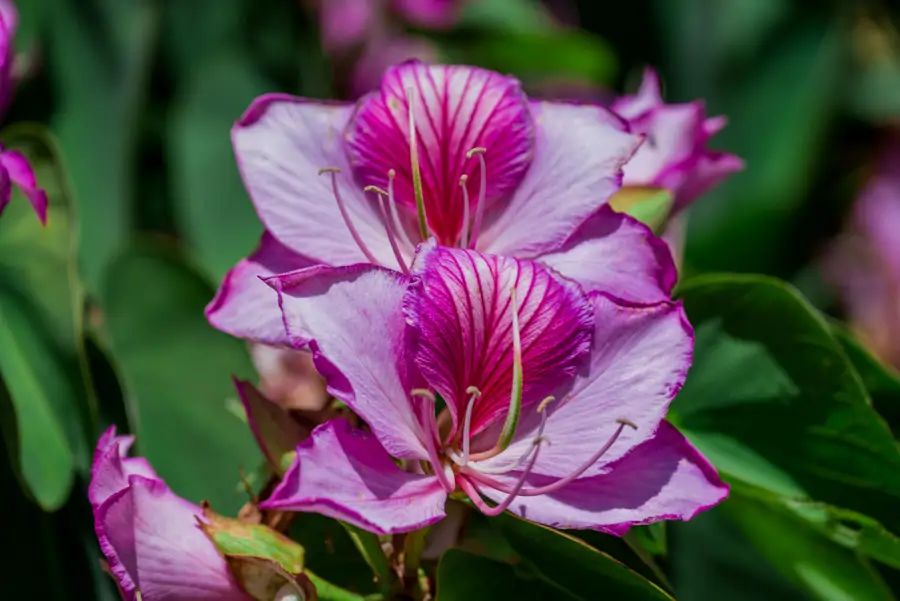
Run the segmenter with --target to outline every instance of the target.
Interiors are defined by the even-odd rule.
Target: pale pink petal
[[[352,179],[340,136],[353,109],[352,105],[311,101],[282,94],[270,94],[256,99],[232,129],[232,140],[243,181],[267,230],[290,250],[321,263],[339,265],[368,260],[356,243],[341,214],[333,192],[330,173],[319,175],[320,168],[339,167],[338,186],[353,225],[366,246],[378,261],[391,266],[396,264],[378,208]]]
[[[435,476],[405,472],[398,468],[376,438],[370,434],[353,428],[344,420],[333,420],[315,429],[311,437],[299,445],[295,461],[272,496],[260,506],[266,509],[315,512],[350,523],[378,534],[389,534],[414,530],[433,524],[445,516],[446,493]]]
[[[719,479],[714,467],[672,426],[664,421],[654,435],[610,467],[607,473],[577,480],[548,495],[516,497],[509,510],[528,519],[558,528],[569,529],[594,529],[621,536],[632,526],[646,524],[662,520],[688,520],[725,499],[730,488]],[[529,486],[542,486],[553,482],[551,478],[542,476],[529,479]],[[507,495],[485,487],[484,493],[497,502]],[[517,474],[508,474],[496,479],[508,485],[515,483]]]
[[[393,0],[396,8],[406,19],[414,24],[424,27],[436,29],[446,29],[452,27],[459,18],[461,0]]]
[[[295,253],[280,243],[269,233],[265,232],[256,251],[233,268],[226,275],[215,297],[206,307],[205,314],[211,325],[220,330],[237,337],[273,345],[284,345],[288,342],[276,293],[259,278],[295,270],[313,265],[313,261]]]
[[[250,597],[243,592],[233,578],[225,562],[213,544],[199,528],[197,518],[202,515],[201,509],[175,495],[161,481],[131,475],[127,487],[110,497],[99,509],[95,524],[100,545],[112,572],[129,601],[134,601],[138,588],[146,601],[170,599],[181,601],[250,601]]]
[[[632,131],[646,135],[645,141],[632,159],[625,165],[623,184],[627,186],[660,186],[675,190],[680,186],[693,168],[698,157],[698,138],[703,134],[702,129],[705,115],[703,105],[698,103],[663,105],[636,120],[631,122]]]
[[[144,458],[127,458],[127,453],[134,441],[134,436],[117,436],[115,426],[111,426],[100,438],[94,455],[91,473],[91,479],[88,489],[88,495],[91,505],[96,509],[107,499],[114,494],[127,487],[128,477],[132,475],[139,475],[148,478],[157,478],[156,473]]]
[[[573,232],[620,188],[623,166],[633,155],[641,142],[640,138],[627,133],[625,123],[600,106],[545,102],[531,102],[531,108],[535,118],[537,130],[533,163],[508,205],[500,206],[486,216],[485,230],[478,243],[478,248],[484,252],[521,257],[533,257],[557,247],[570,237]]]
[[[481,393],[472,413],[472,433],[481,431],[498,415],[505,414],[510,402],[513,366],[511,290],[516,289],[522,349],[523,381],[523,406],[532,406],[571,380],[589,348],[592,328],[592,310],[587,298],[577,285],[557,277],[539,263],[436,246],[421,250],[413,271],[420,279],[407,296],[405,305],[411,324],[417,328],[419,335],[416,363],[431,386],[440,394],[455,417],[463,416],[470,396],[465,389],[474,385]]]
[[[647,226],[628,216],[614,211],[609,205],[604,205],[595,214],[579,227],[563,245],[550,254],[542,255],[538,260],[581,284],[584,289],[608,292],[622,299],[644,303],[668,299],[677,278],[677,273],[670,250],[665,242],[654,235]]]
[[[699,158],[685,180],[677,190],[673,211],[679,211],[733,174],[743,170],[745,165],[743,160],[734,155],[718,152],[704,152]]]
[[[654,69],[647,67],[644,72],[642,82],[638,91],[633,95],[622,96],[614,101],[611,106],[612,110],[629,121],[637,119],[656,108],[664,104],[661,93],[661,87],[658,75]]]
[[[651,438],[666,414],[669,404],[681,388],[692,360],[693,332],[679,303],[665,301],[651,305],[631,304],[602,293],[592,293],[595,311],[593,347],[589,363],[578,376],[572,389],[563,399],[549,405],[544,436],[551,442],[543,448],[534,467],[534,473],[563,477],[576,471],[620,429],[619,419],[629,420],[637,429],[626,427],[604,456],[585,472],[585,476],[602,474],[610,463],[622,457],[637,445]],[[493,468],[511,465],[531,447],[539,421],[536,411],[525,411],[515,441],[505,452],[483,464]]]
[[[487,70],[464,66],[427,66],[415,60],[391,68],[383,77],[381,90],[361,100],[358,112],[349,123],[346,138],[351,162],[359,179],[364,183],[386,187],[388,170],[394,169],[397,174],[395,188],[398,202],[408,216],[416,216],[416,205],[412,186],[408,92],[412,91],[426,212],[431,231],[442,244],[455,245],[460,235],[464,213],[460,176],[467,174],[471,208],[469,215],[475,215],[474,205],[480,188],[480,168],[477,158],[466,159],[466,152],[477,147],[485,148],[487,179],[485,209],[504,200],[521,181],[530,163],[534,128],[524,95],[517,80]]]
[[[17,151],[4,150],[0,152],[0,165],[8,174],[9,180],[19,188],[29,201],[42,224],[46,224],[47,220],[48,197],[45,191],[38,187],[35,175],[26,157]]]
[[[319,25],[323,48],[329,52],[342,51],[351,46],[361,43],[365,39],[367,32],[374,24],[374,15],[373,10],[375,0],[325,0],[319,3]]]
[[[368,265],[356,265],[340,268],[321,266],[269,278],[267,282],[278,291],[289,338],[301,330],[300,340],[305,343],[308,334],[317,370],[325,377],[330,393],[347,404],[368,423],[388,452],[394,457],[423,459],[427,457],[424,434],[410,399],[410,390],[421,387],[421,380],[412,362],[412,352],[407,350],[409,334],[402,308],[402,300],[407,288],[408,278],[397,272]]]

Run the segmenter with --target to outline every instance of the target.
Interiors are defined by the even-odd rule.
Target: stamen
[[[462,465],[464,466],[468,464],[470,452],[470,442],[471,421],[475,400],[481,396],[480,390],[473,386],[466,388],[466,393],[471,394],[467,407],[464,420],[463,439],[463,446]]]
[[[366,258],[373,264],[380,265],[379,261],[373,255],[366,246],[358,232],[352,223],[348,212],[338,188],[336,175],[342,171],[338,168],[334,167],[326,167],[320,169],[318,173],[320,175],[327,173],[331,174],[331,179],[332,189],[342,217],[351,235]]]
[[[388,171],[388,201],[390,208],[395,230],[405,247],[414,250],[415,246],[411,241],[401,220],[394,195],[394,180],[396,176],[396,172],[393,168]]]
[[[414,114],[414,92],[411,86],[406,88],[408,107],[409,133],[410,137],[411,166],[413,186],[417,209],[420,233],[423,241],[429,237],[429,231],[425,209],[417,145],[417,137]]]
[[[523,489],[525,482],[530,474],[539,456],[541,443],[547,440],[543,438],[535,438],[533,444],[535,449],[531,459],[504,500],[494,507],[490,507],[480,498],[480,491],[477,486],[466,478],[460,478],[459,483],[464,492],[467,494],[479,510],[487,516],[492,517],[499,515],[508,508]]]
[[[468,177],[467,175],[463,174],[460,178],[459,184],[462,190],[463,198],[463,219],[459,244],[460,248],[468,248],[469,219],[469,207],[470,201],[466,185]]]
[[[486,151],[486,148],[480,147],[476,147],[467,152],[466,157],[469,159],[477,155],[480,164],[481,178],[479,195],[476,202],[476,209],[474,223],[469,248],[475,249],[481,227],[484,209],[486,192],[486,181],[487,177],[486,170],[486,163],[483,155]]]
[[[435,440],[439,436],[435,416],[435,405],[436,399],[433,393],[425,389],[412,389],[411,396],[423,398],[428,405],[424,408],[426,416],[427,422],[425,430],[426,444],[429,460],[441,485],[448,493],[455,490],[455,483],[452,472],[449,478],[439,457]]]
[[[535,450],[535,446],[530,446],[512,466],[500,466],[492,468],[486,466],[475,468],[479,472],[485,474],[503,474],[509,472],[518,470],[528,459]],[[547,420],[547,414],[544,410],[548,404],[556,400],[554,396],[548,396],[538,405],[537,410],[541,417],[541,421],[535,439],[542,438]],[[550,443],[549,439],[545,439],[549,446]]]
[[[376,186],[366,186],[363,191],[370,192],[375,192],[378,196],[378,203],[386,229],[390,245],[400,268],[404,274],[408,274],[409,270],[399,248],[391,221],[388,214],[388,210],[386,205],[387,201],[388,193]]]
[[[487,451],[473,455],[472,459],[480,461],[493,457],[509,447],[516,430],[522,405],[523,375],[521,334],[518,318],[517,292],[514,286],[510,292],[511,296],[513,352],[513,367],[512,386],[508,414],[502,430],[497,442],[493,448]]]
[[[619,426],[607,442],[576,470],[567,476],[544,486],[530,489],[518,489],[517,494],[521,496],[538,496],[554,492],[562,488],[578,478],[589,468],[593,465],[609,450],[619,437],[626,426],[636,430],[637,426],[629,420],[622,418],[616,420]],[[463,472],[476,480],[504,492],[512,490],[509,486],[481,473],[477,470],[468,467]]]

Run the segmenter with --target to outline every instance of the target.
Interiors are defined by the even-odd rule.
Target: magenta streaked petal
[[[664,241],[655,236],[647,226],[628,216],[614,211],[609,205],[604,205],[574,232],[564,245],[550,254],[541,256],[538,260],[581,284],[584,289],[590,291],[605,291],[617,297],[634,302],[647,303],[668,299],[672,289],[677,280],[677,273],[670,250]]]
[[[677,211],[682,209],[733,174],[743,170],[745,165],[743,160],[734,155],[716,152],[705,152],[699,158],[685,180],[677,190],[673,211]]]
[[[134,436],[117,436],[115,426],[111,426],[101,437],[95,451],[91,472],[91,479],[88,489],[88,496],[91,504],[95,509],[111,496],[127,487],[129,476],[137,475],[152,479],[158,478],[156,473],[144,458],[128,458],[127,454],[134,441]]]
[[[618,419],[629,420],[637,429],[626,427],[605,455],[584,473],[585,477],[604,473],[610,463],[622,457],[636,446],[651,438],[666,414],[669,404],[681,388],[692,360],[693,332],[680,304],[666,301],[650,305],[637,305],[600,293],[592,293],[594,316],[593,346],[589,362],[579,374],[571,390],[562,401],[550,404],[544,435],[551,443],[543,448],[534,468],[534,473],[558,477],[568,476],[582,466],[619,428]],[[510,465],[525,453],[532,444],[540,420],[535,411],[523,411],[523,418],[515,441],[504,453],[484,463],[492,469]]]
[[[47,220],[48,197],[45,191],[38,187],[35,175],[26,157],[17,151],[5,150],[0,153],[0,165],[8,174],[9,180],[19,188],[29,201],[42,224],[46,224]],[[2,195],[7,198],[5,190]]]
[[[654,435],[608,468],[607,473],[577,480],[549,495],[517,497],[509,509],[520,516],[557,528],[574,529],[596,529],[621,537],[631,526],[646,524],[662,520],[688,520],[725,499],[730,488],[721,481],[715,469],[672,425],[663,421]],[[529,480],[529,485],[536,487],[552,482],[552,478],[536,476]],[[507,495],[484,487],[485,494],[497,502]],[[509,486],[515,482],[516,474],[509,474],[497,479]]]
[[[453,26],[459,18],[461,0],[394,0],[395,7],[407,20],[419,26],[436,29],[445,29]]]
[[[266,509],[317,512],[379,534],[389,534],[414,530],[433,524],[445,516],[446,493],[435,476],[405,472],[398,468],[376,438],[370,434],[353,428],[344,420],[333,420],[316,428],[311,437],[298,446],[296,459],[279,486],[261,506]]]
[[[330,393],[350,406],[374,431],[382,444],[393,457],[425,459],[428,454],[423,443],[426,439],[411,402],[410,391],[422,383],[407,349],[409,332],[402,309],[402,301],[408,285],[408,278],[396,272],[367,264],[338,268],[319,266],[268,278],[266,282],[278,291],[288,335],[293,336],[297,330],[313,339],[310,343],[316,367],[326,380]]]
[[[279,242],[270,233],[265,232],[256,251],[233,268],[226,275],[214,299],[206,306],[205,313],[208,321],[216,328],[233,336],[272,345],[289,345],[276,293],[259,278],[304,268],[313,265],[313,261],[295,253]]]
[[[241,175],[261,219],[270,233],[288,248],[320,263],[336,265],[356,263],[367,259],[354,240],[339,210],[329,174],[318,175],[321,168],[335,167],[342,170],[336,177],[339,190],[354,226],[365,244],[378,261],[391,266],[396,265],[378,207],[365,196],[361,187],[353,181],[340,136],[353,110],[352,105],[312,101],[281,94],[271,94],[256,99],[232,129],[232,140]]]
[[[382,81],[381,90],[361,100],[358,111],[348,125],[346,137],[350,160],[359,179],[364,183],[386,187],[388,170],[395,169],[397,174],[395,185],[398,202],[409,216],[417,213],[412,185],[407,90],[411,89],[415,97],[414,111],[426,211],[431,230],[441,243],[451,245],[457,242],[463,221],[463,197],[459,182],[463,174],[469,175],[468,186],[472,206],[479,193],[480,171],[477,159],[466,159],[466,152],[477,147],[484,147],[487,172],[486,208],[505,199],[521,182],[530,162],[534,129],[532,119],[518,80],[482,69],[463,66],[430,66],[411,60],[388,70]]]
[[[106,500],[96,512],[96,528],[100,546],[109,564],[110,569],[128,600],[133,601],[139,588],[144,600],[166,599],[200,601],[250,601],[250,597],[240,589],[219,552],[198,526],[197,519],[202,516],[202,509],[171,493],[162,481],[131,475],[126,487]]]
[[[489,253],[521,257],[533,257],[558,247],[621,186],[623,166],[634,154],[641,142],[640,138],[627,133],[626,125],[617,117],[600,106],[545,102],[532,102],[531,107],[537,126],[537,137],[532,165],[508,204],[487,213],[485,230],[477,247]]]
[[[454,417],[463,415],[470,395],[465,391],[473,385],[482,392],[473,409],[472,433],[480,431],[509,407],[513,367],[511,290],[516,288],[523,357],[523,406],[533,405],[571,380],[590,346],[593,313],[586,296],[576,284],[558,278],[539,263],[483,254],[471,251],[434,246],[421,251],[413,271],[422,278],[416,287],[411,288],[405,303],[410,322],[419,332],[417,364],[430,385],[442,396]]]

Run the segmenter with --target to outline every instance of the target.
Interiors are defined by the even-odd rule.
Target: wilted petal
[[[313,265],[313,261],[295,253],[279,242],[270,233],[265,232],[256,251],[249,257],[241,261],[233,268],[226,275],[215,297],[207,306],[205,312],[209,323],[220,330],[237,337],[273,345],[289,345],[276,293],[259,278],[295,270]]]
[[[88,489],[88,496],[91,504],[95,509],[111,496],[127,487],[129,476],[137,475],[152,479],[157,477],[155,472],[147,461],[142,457],[128,458],[127,454],[134,441],[134,436],[117,436],[115,426],[111,426],[101,437],[95,451],[91,473],[91,479]]]
[[[426,211],[431,231],[441,243],[451,245],[457,243],[463,220],[463,196],[458,182],[463,174],[469,174],[469,190],[473,208],[480,186],[480,168],[476,159],[466,159],[466,152],[477,147],[486,148],[485,158],[487,169],[486,208],[507,197],[520,183],[531,159],[533,123],[518,81],[491,71],[467,66],[427,66],[414,60],[390,69],[383,78],[381,89],[360,101],[359,110],[349,124],[346,136],[351,163],[362,183],[386,187],[388,170],[396,170],[395,188],[399,204],[410,215],[417,214],[412,182],[407,90],[413,90],[414,111]]]
[[[407,278],[396,272],[367,265],[357,265],[343,268],[315,267],[270,278],[266,281],[278,291],[289,336],[300,330],[304,340],[307,333],[313,340],[310,344],[318,371],[325,377],[330,393],[347,404],[369,424],[389,453],[394,457],[424,459],[428,455],[422,441],[426,440],[410,399],[410,390],[420,387],[421,381],[412,364],[411,351],[407,351],[407,327],[402,310],[402,299],[407,287]]]
[[[136,591],[140,590],[145,601],[169,599],[181,601],[250,601],[250,597],[241,591],[215,547],[198,526],[197,519],[202,516],[201,509],[172,493],[162,481],[131,475],[126,487],[106,500],[96,513],[96,529],[101,549],[106,557],[111,571],[129,601],[136,600]]]
[[[595,529],[621,536],[632,526],[664,520],[688,520],[723,500],[728,494],[728,485],[720,480],[714,468],[672,425],[663,421],[654,435],[608,468],[608,473],[577,480],[548,495],[517,497],[510,507],[511,511],[525,518],[558,528],[575,529]],[[552,478],[537,475],[529,480],[529,488],[552,483]],[[507,495],[488,488],[482,488],[485,494],[497,502]],[[516,481],[516,473],[497,478],[509,486]]]
[[[9,180],[19,188],[29,201],[42,224],[46,224],[47,218],[48,198],[46,192],[38,187],[35,175],[25,156],[17,151],[4,150],[0,152],[0,167],[7,172]],[[5,203],[0,197],[0,210]],[[8,202],[8,197],[4,189],[3,194]]]
[[[538,263],[437,246],[422,249],[414,270],[422,279],[417,288],[411,288],[406,300],[406,308],[411,323],[419,332],[417,364],[428,382],[441,396],[454,416],[464,415],[469,395],[465,390],[472,385],[482,393],[473,410],[472,433],[480,431],[509,406],[513,368],[512,323],[512,288],[516,290],[523,357],[523,406],[533,405],[571,379],[589,348],[592,326],[592,311],[586,297],[575,284],[555,277],[549,270]]]
[[[626,427],[603,457],[585,472],[585,477],[603,473],[610,463],[622,457],[637,445],[651,438],[665,415],[669,404],[681,388],[692,360],[693,332],[679,304],[666,301],[651,305],[633,305],[602,293],[593,293],[594,319],[593,347],[589,362],[578,376],[571,391],[563,401],[550,405],[544,436],[551,442],[542,449],[534,468],[534,473],[563,477],[577,471],[620,427],[618,419],[629,420],[637,429]],[[484,463],[493,467],[509,465],[530,448],[539,422],[538,415],[533,411],[525,412],[516,441],[501,455]]]
[[[667,299],[677,279],[677,272],[668,246],[645,225],[624,214],[615,212],[609,205],[605,205],[575,231],[563,245],[549,254],[540,256],[539,261],[555,269],[565,276],[578,282],[587,290],[608,292],[620,298],[636,302],[654,302]]]
[[[445,514],[446,493],[435,476],[405,472],[399,469],[373,435],[353,428],[344,420],[334,420],[316,428],[310,438],[298,447],[295,461],[279,486],[261,506],[266,509],[315,512],[350,523],[379,534],[388,534],[418,529],[439,521]]]
[[[321,263],[339,265],[368,260],[357,245],[340,213],[328,174],[319,175],[320,168],[335,167],[343,170],[337,177],[339,189],[353,224],[370,252],[382,263],[396,265],[377,206],[365,198],[363,191],[353,180],[341,140],[341,134],[353,109],[351,105],[316,102],[281,94],[270,94],[256,99],[232,130],[232,140],[243,181],[267,230],[288,248]]]
[[[619,118],[600,106],[545,102],[531,102],[531,110],[535,116],[537,136],[532,165],[510,201],[488,214],[486,227],[477,247],[489,253],[523,257],[533,257],[558,247],[621,186],[623,166],[633,155],[641,142],[640,138],[627,133],[626,126]]]
[[[283,455],[293,451],[296,446],[309,433],[293,417],[289,412],[267,398],[249,382],[233,378],[234,383],[246,413],[250,427],[259,446],[270,463],[276,470],[280,470]]]

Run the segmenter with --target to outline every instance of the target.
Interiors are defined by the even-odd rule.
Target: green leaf
[[[661,188],[627,186],[622,188],[611,197],[609,201],[610,206],[617,211],[625,213],[645,224],[658,233],[666,222],[674,202],[674,194],[669,190]]]
[[[80,220],[80,256],[89,288],[96,291],[105,263],[126,243],[137,186],[135,173],[140,109],[143,105],[159,15],[157,1],[121,2],[114,0],[60,0],[48,12],[50,38],[48,64],[59,104],[54,107],[53,125],[67,159],[79,204]]]
[[[870,406],[862,383],[823,319],[791,286],[763,276],[711,275],[686,281],[678,290],[696,334],[695,360],[684,387],[673,403],[669,416],[725,475],[782,496],[819,501],[871,516],[895,532],[900,531],[900,517],[895,510],[900,494],[900,451],[886,426]]]
[[[258,557],[273,560],[289,573],[296,574],[304,570],[304,549],[300,545],[263,524],[250,524],[216,514],[208,505],[203,508],[206,521],[200,526],[224,556],[245,556]]]
[[[229,133],[231,128],[255,97],[274,89],[259,73],[246,57],[232,51],[212,57],[186,81],[186,87],[175,100],[168,132],[169,152],[172,159],[177,224],[208,274],[217,281],[238,261],[251,251],[258,241],[263,229],[239,175]]]
[[[436,601],[493,601],[501,599],[514,599],[518,601],[541,601],[549,599],[564,601],[581,599],[558,589],[546,583],[524,570],[477,555],[456,549],[449,549],[442,557],[438,566]],[[585,599],[595,599],[595,595]]]
[[[492,520],[506,538],[514,551],[525,561],[536,576],[560,590],[565,591],[574,598],[594,599],[600,589],[611,598],[624,599],[671,600],[670,596],[657,586],[614,559],[571,536],[508,514],[504,514]]]
[[[125,252],[111,264],[104,281],[103,298],[109,338],[128,393],[135,406],[135,430],[140,451],[175,492],[195,502],[205,499],[228,512],[235,512],[247,499],[238,488],[240,467],[251,470],[262,460],[248,426],[229,409],[239,405],[229,375],[248,378],[253,370],[243,342],[214,330],[204,319],[204,306],[213,297],[213,289],[176,255],[160,245],[148,245]]]
[[[733,494],[722,507],[748,540],[776,567],[793,582],[807,590],[812,597],[824,601],[891,601],[893,597],[876,572],[852,551],[835,544],[830,544],[818,533],[802,521],[772,508],[761,501],[738,494]]]
[[[529,33],[546,31],[552,26],[552,22],[546,11],[540,6],[529,0],[481,0],[477,2],[465,3],[463,12],[459,25],[487,31],[488,35],[505,31],[521,33]]]

